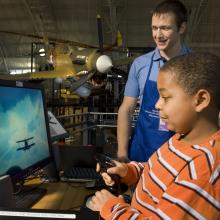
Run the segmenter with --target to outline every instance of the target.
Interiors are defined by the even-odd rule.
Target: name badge
[[[169,131],[169,129],[167,127],[165,122],[163,122],[160,118],[159,123],[159,130],[162,131]]]

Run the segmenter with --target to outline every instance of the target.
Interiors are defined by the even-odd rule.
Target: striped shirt
[[[131,205],[127,204],[120,198],[112,198],[106,203],[101,211],[101,216],[105,219],[119,219],[123,220],[128,219],[148,219],[183,220],[197,219],[201,220],[205,219],[210,220],[220,219],[220,130],[213,135],[201,144],[192,146],[181,141],[179,133],[175,135],[166,143],[153,154],[147,163],[142,163],[132,162],[128,164],[128,171],[127,176],[121,180],[130,185],[138,183],[133,196]]]

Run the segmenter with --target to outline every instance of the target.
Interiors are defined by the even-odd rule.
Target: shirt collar
[[[158,61],[162,60],[162,57],[161,56],[158,47],[157,49],[156,47],[155,52],[153,59],[154,61]],[[190,51],[187,47],[183,45],[181,48],[180,55],[183,55],[189,53]]]

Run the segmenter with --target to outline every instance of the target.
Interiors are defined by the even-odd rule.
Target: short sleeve
[[[135,97],[133,98],[138,98],[140,93],[139,85],[137,75],[137,70],[136,63],[135,60],[131,66],[129,73],[128,79],[125,87],[124,96]]]

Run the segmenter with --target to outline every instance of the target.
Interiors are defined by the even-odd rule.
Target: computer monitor
[[[1,161],[0,170],[0,176],[7,174],[9,174],[13,183],[15,184],[20,181],[24,180],[27,176],[44,167],[52,161],[51,146],[49,136],[49,131],[48,120],[43,87],[39,84],[35,84],[28,82],[12,81],[0,80],[0,163]]]

